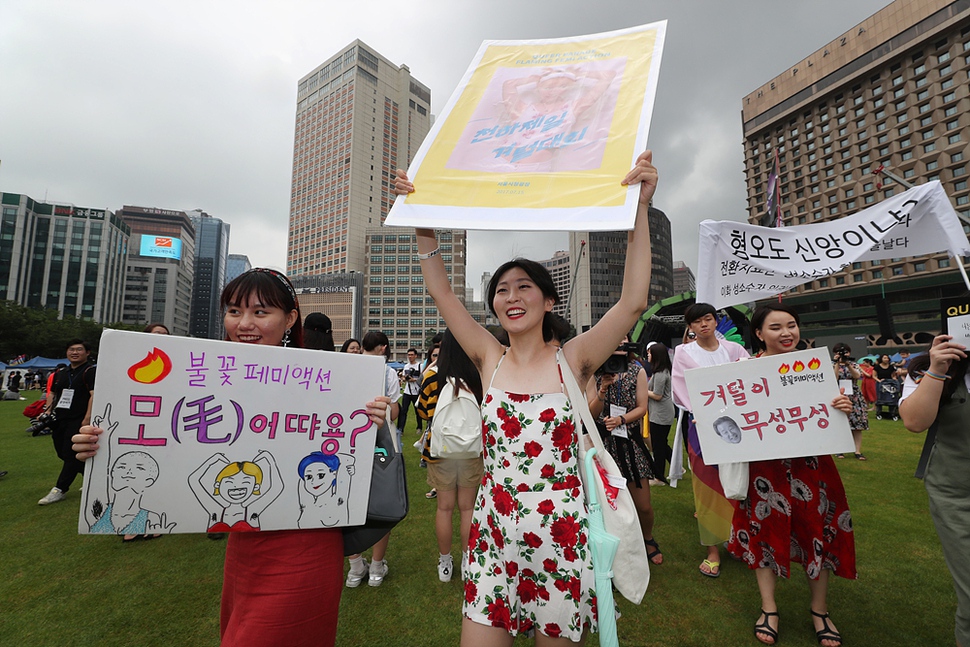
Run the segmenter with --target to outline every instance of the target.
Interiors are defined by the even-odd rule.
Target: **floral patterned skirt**
[[[733,519],[728,550],[752,568],[769,568],[778,576],[789,578],[791,562],[802,563],[809,578],[817,579],[823,568],[831,569],[836,575],[849,579],[856,579],[854,539],[851,516],[842,482],[831,455],[753,462],[749,466],[749,497],[737,507]]]

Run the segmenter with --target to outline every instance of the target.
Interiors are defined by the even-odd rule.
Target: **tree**
[[[41,308],[27,308],[13,301],[0,301],[0,360],[7,360],[21,355],[57,358],[63,357],[67,341],[77,338],[90,342],[97,351],[102,331],[106,328],[129,330],[141,330],[141,326],[136,326],[118,323],[105,325],[89,320],[69,316],[59,319],[56,310]]]

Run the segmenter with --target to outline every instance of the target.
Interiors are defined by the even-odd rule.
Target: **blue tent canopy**
[[[48,370],[55,369],[59,364],[67,365],[69,361],[63,358],[59,359],[55,359],[40,357],[35,357],[19,365],[7,367],[10,369],[15,370],[37,369]]]

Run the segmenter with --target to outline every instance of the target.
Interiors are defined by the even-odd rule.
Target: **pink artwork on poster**
[[[626,58],[541,68],[498,68],[448,161],[447,168],[468,171],[513,173],[522,172],[534,173],[564,171],[585,171],[600,168],[614,114]]]

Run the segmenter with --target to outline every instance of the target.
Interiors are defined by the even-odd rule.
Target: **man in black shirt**
[[[71,437],[84,425],[89,423],[91,414],[91,398],[95,381],[95,366],[89,359],[91,348],[87,342],[75,338],[67,344],[66,355],[70,365],[56,374],[52,386],[51,409],[56,416],[51,435],[55,450],[63,465],[55,486],[46,496],[39,500],[39,505],[46,505],[63,500],[68,489],[78,474],[83,474],[85,464],[77,459],[72,449]]]

